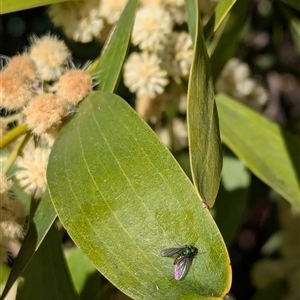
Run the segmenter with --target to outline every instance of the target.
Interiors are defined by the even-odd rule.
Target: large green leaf
[[[191,183],[168,150],[164,147],[153,132],[128,104],[118,96],[105,92],[94,92],[79,106],[79,111],[62,131],[55,143],[51,153],[48,170],[48,184],[51,197],[61,221],[74,241],[79,246],[100,272],[122,291],[135,299],[211,299],[220,298],[228,292],[231,280],[231,274],[229,258],[221,236],[207,208],[203,207]],[[165,248],[192,243],[200,252],[194,260],[191,270],[183,281],[173,280],[173,258],[160,257],[160,251]]]
[[[300,158],[299,154],[300,144],[299,140],[290,134],[282,128],[244,105],[231,99],[227,96],[220,94],[216,96],[220,118],[220,125],[222,137],[224,141],[233,152],[244,161],[247,166],[253,173],[277,192],[289,201],[300,211]]]
[[[0,14],[4,14],[17,11],[33,8],[41,6],[53,4],[61,2],[65,2],[66,0],[29,0],[24,1],[16,0],[1,0],[0,10]],[[68,1],[78,1],[76,0],[67,0]]]
[[[196,36],[193,62],[191,68],[188,90],[187,103],[187,122],[188,128],[191,169],[194,183],[202,200],[207,203],[209,207],[213,206],[219,187],[222,164],[221,146],[218,119],[217,111],[214,99],[215,95],[211,73],[210,64],[205,45],[200,17],[198,12]]]
[[[18,255],[13,265],[10,275],[3,292],[1,298],[2,299],[4,298],[14,283],[20,275],[22,273],[37,250],[48,231],[54,221],[56,217],[56,213],[50,200],[48,192],[46,193],[42,199],[33,218],[33,220],[25,237]]]
[[[30,262],[22,275],[23,280],[18,289],[17,300],[38,300],[42,299],[45,300],[49,299],[75,300],[79,298],[74,288],[62,251],[60,234],[55,225],[53,224],[36,253]]]
[[[129,0],[118,22],[105,46],[105,49],[98,62],[94,72],[97,76],[99,83],[97,87],[98,90],[104,90],[113,92],[115,90],[121,75],[121,71],[126,55],[129,44],[130,43],[131,33],[135,19],[134,18],[138,3],[138,0]]]

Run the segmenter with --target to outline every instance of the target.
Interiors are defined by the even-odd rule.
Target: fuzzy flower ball
[[[66,106],[58,99],[56,95],[52,94],[43,94],[35,97],[30,103],[23,111],[24,115],[25,115],[29,130],[30,128],[35,135],[41,135],[45,133],[49,129],[53,126],[60,123],[62,118],[66,112]]]
[[[141,8],[137,11],[136,17],[132,34],[132,43],[139,46],[143,50],[156,51],[163,48],[167,41],[172,31],[173,22],[169,13],[160,6],[156,5],[149,5]]]
[[[127,2],[127,0],[115,0],[113,1],[101,1],[100,12],[101,16],[103,16],[106,20],[108,24],[115,24],[118,20]]]
[[[35,148],[36,149],[26,151],[23,157],[20,157],[17,161],[18,170],[16,172],[16,177],[19,181],[20,186],[24,188],[24,192],[32,196],[36,199],[40,199],[43,195],[47,187],[46,174],[47,167],[50,151],[49,149]]]
[[[40,38],[34,37],[32,39],[32,44],[29,51],[29,55],[34,62],[41,80],[49,81],[58,79],[62,74],[67,63],[71,58],[71,54],[69,50],[63,41],[59,40],[54,36],[46,35]]]
[[[36,76],[36,70],[34,62],[27,53],[23,53],[22,55],[17,55],[12,57],[9,61],[6,67],[6,69],[13,69],[17,70],[27,79],[33,82],[35,80]]]
[[[33,95],[33,91],[32,86],[28,80],[16,69],[6,69],[0,73],[0,86],[1,106],[9,110],[19,110],[23,108],[31,99]]]
[[[57,96],[65,101],[70,104],[76,105],[88,94],[92,91],[93,84],[91,76],[82,70],[75,69],[66,72],[65,74],[60,77],[57,87]]]
[[[100,9],[101,1],[97,0],[89,0],[87,1],[70,1],[54,4],[49,6],[48,13],[54,25],[59,26],[63,28],[65,34],[70,38],[78,42],[86,43],[92,41],[94,37],[99,37],[104,25],[103,19],[100,15]]]
[[[147,52],[138,53],[134,51],[129,57],[124,66],[124,82],[131,92],[137,93],[138,96],[146,95],[150,99],[154,98],[158,94],[163,93],[165,87],[168,83],[167,72],[160,67],[160,61],[159,57],[155,54],[151,54]]]
[[[251,107],[257,110],[261,110],[267,101],[267,95],[262,86],[258,82],[251,78],[250,79],[251,73],[249,66],[245,63],[240,62],[237,58],[233,58],[228,61],[216,82],[216,90],[227,94],[237,99]]]

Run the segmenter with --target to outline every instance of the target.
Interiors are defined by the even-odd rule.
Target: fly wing
[[[189,269],[192,259],[187,256],[182,256],[175,260],[174,265],[174,279],[176,280],[180,280],[185,277]]]
[[[169,248],[161,250],[161,253],[160,251],[161,256],[167,257],[171,257],[175,255],[177,255],[182,252],[185,248],[186,247],[181,247],[179,248]]]

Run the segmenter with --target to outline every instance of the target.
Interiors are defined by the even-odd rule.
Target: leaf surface
[[[65,0],[28,0],[24,1],[16,0],[1,0],[0,10],[0,14],[4,14],[17,11],[33,8],[42,6],[47,5],[59,3],[61,2],[65,2]],[[75,0],[69,0],[72,1],[77,1]]]
[[[135,299],[209,299],[222,298],[230,288],[231,272],[228,254],[219,232],[207,208],[203,207],[191,183],[171,154],[161,143],[153,132],[128,104],[118,96],[105,92],[93,92],[80,106],[79,111],[62,131],[55,144],[51,153],[48,171],[48,181],[51,197],[61,221],[72,238],[100,272],[122,291]],[[174,281],[173,276],[173,259],[159,256],[163,248],[178,247],[178,245],[192,244],[198,248],[200,254],[194,259],[191,270],[183,281]]]
[[[219,187],[220,181],[220,177],[222,166],[222,160],[220,136],[217,109],[214,101],[215,96],[210,64],[203,36],[201,21],[198,13],[195,45],[193,62],[191,67],[188,90],[187,101],[187,119],[190,155],[191,169],[194,183],[197,189],[202,201],[206,203],[209,207],[213,206]]]
[[[217,100],[218,108],[220,115],[220,125],[222,138],[229,148],[240,158],[244,161],[247,166],[253,173],[277,192],[292,204],[300,211],[300,158],[299,154],[300,144],[299,139],[293,136],[278,125],[274,123],[242,104],[222,94],[217,94]]]

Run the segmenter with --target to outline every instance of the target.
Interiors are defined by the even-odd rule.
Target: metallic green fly
[[[174,278],[175,280],[179,280],[183,279],[186,275],[191,265],[193,258],[197,255],[198,251],[199,250],[195,247],[191,245],[185,245],[184,247],[163,249],[160,253],[162,256],[167,257],[171,257],[177,255],[177,256],[174,261]]]

